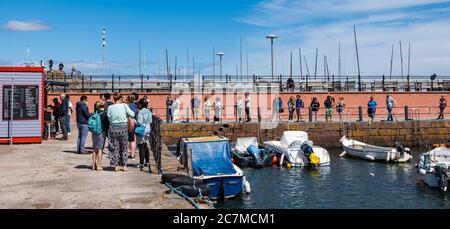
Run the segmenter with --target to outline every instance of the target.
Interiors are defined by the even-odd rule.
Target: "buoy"
[[[276,155],[274,155],[272,159],[272,165],[277,165],[278,161],[278,159]]]
[[[375,174],[373,173],[368,173],[372,176],[375,176]]]
[[[312,164],[317,165],[320,163],[320,158],[314,153],[313,152],[310,156],[310,160]]]
[[[287,168],[290,168],[288,169],[292,168],[292,164],[290,163],[288,163],[287,166]]]
[[[346,151],[344,151],[338,156],[340,157],[344,157],[346,155]]]

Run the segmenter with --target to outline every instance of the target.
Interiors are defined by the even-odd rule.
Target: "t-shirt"
[[[68,111],[67,115],[70,116],[73,111],[73,105],[69,100],[68,105]]]
[[[298,109],[304,107],[304,103],[303,103],[302,99],[297,99],[296,102],[296,108]]]
[[[126,124],[128,121],[127,116],[134,117],[135,115],[135,113],[131,110],[127,104],[115,104],[110,106],[109,105],[107,113],[108,119],[111,125],[116,124]]]
[[[325,107],[325,108],[330,109],[332,108],[332,101],[328,99],[327,100],[326,99],[324,103]]]
[[[374,99],[373,101],[369,101],[368,104],[368,108],[371,109],[376,109],[377,105],[377,103]]]
[[[245,106],[246,108],[250,108],[250,101],[251,103],[250,98],[249,96],[248,98],[246,98],[245,102]]]

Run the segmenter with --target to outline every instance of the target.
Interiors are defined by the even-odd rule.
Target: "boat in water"
[[[225,199],[234,197],[244,192],[250,193],[250,184],[246,179],[243,172],[239,167],[232,163],[229,141],[227,138],[219,136],[212,136],[208,137],[184,138],[180,139],[179,152],[181,162],[188,172],[188,176],[193,179],[202,181],[205,184],[209,186],[210,190],[207,196],[211,199]]]
[[[344,151],[340,156],[348,155],[355,158],[363,159],[371,161],[382,161],[396,163],[402,163],[410,161],[412,158],[411,152],[409,148],[403,147],[400,143],[396,143],[396,148],[388,147],[382,147],[368,144],[358,141],[350,139],[345,136],[340,139]]]
[[[243,167],[251,167],[260,168],[264,167],[264,163],[265,151],[264,149],[260,149],[258,141],[256,137],[247,137],[245,138],[238,138],[235,144],[232,149],[232,156],[233,160],[238,166]]]
[[[308,133],[303,131],[285,131],[280,141],[268,141],[264,142],[265,149],[269,152],[272,152],[279,156],[280,156],[280,165],[285,165],[289,167],[319,166],[330,165],[330,159],[328,151],[322,147],[316,146],[310,141],[308,137]]]
[[[435,188],[439,188],[443,191],[448,191],[448,186],[450,174],[449,175],[450,163],[450,149],[445,147],[438,147],[428,152],[421,154],[419,162],[416,165],[416,169],[420,180],[430,187]]]

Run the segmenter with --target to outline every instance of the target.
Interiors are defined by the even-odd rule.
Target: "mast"
[[[338,57],[339,55],[338,64],[338,76],[341,77],[341,43],[339,40],[339,46]]]
[[[142,75],[142,67],[141,52],[141,43],[139,40],[139,75]]]
[[[212,52],[213,56],[212,54],[213,58],[213,74],[212,74],[214,78],[215,74],[215,65],[216,67],[215,60],[215,54],[216,56],[215,52],[215,48],[213,45],[213,54]]]
[[[314,78],[316,81],[317,75],[317,68],[318,54],[318,48],[316,48],[316,52],[315,65],[315,73]]]
[[[248,57],[248,53],[246,53],[246,68],[247,78],[249,75],[249,64]]]
[[[354,34],[355,46],[357,59],[358,75],[358,91],[362,91],[362,85],[361,80],[360,67],[359,56],[357,40],[356,30],[356,26],[352,27],[354,28]]]
[[[402,81],[404,77],[403,68],[403,60],[402,49],[402,45],[401,41],[399,41],[400,47],[400,53],[401,67],[401,73]]]
[[[292,79],[293,75],[293,54],[291,51],[290,56],[290,76]]]
[[[166,74],[168,78],[170,74],[169,64],[168,53],[168,52],[167,48],[165,52],[166,56],[165,54],[166,58]]]
[[[390,68],[390,76],[389,74],[390,78],[391,79],[392,79],[392,75],[393,63],[393,59],[394,45],[392,45],[391,55]]]
[[[243,71],[242,72],[243,66],[243,55],[242,48],[243,50],[242,36],[240,39],[240,76],[242,81],[242,77]]]
[[[407,89],[409,92],[410,88],[410,56],[411,48],[411,44],[409,41],[408,48],[408,66],[407,81]]]
[[[300,77],[302,80],[303,76],[302,61],[302,59],[301,48],[299,48],[299,57],[300,71]]]

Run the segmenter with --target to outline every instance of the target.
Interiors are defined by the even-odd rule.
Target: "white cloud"
[[[11,63],[13,62],[9,59],[5,58],[0,58],[0,66],[5,66],[13,64]]]
[[[24,21],[10,20],[12,21],[8,21],[4,26],[5,29],[16,31],[35,31],[50,30],[51,28],[50,26],[46,25],[39,21]]]

